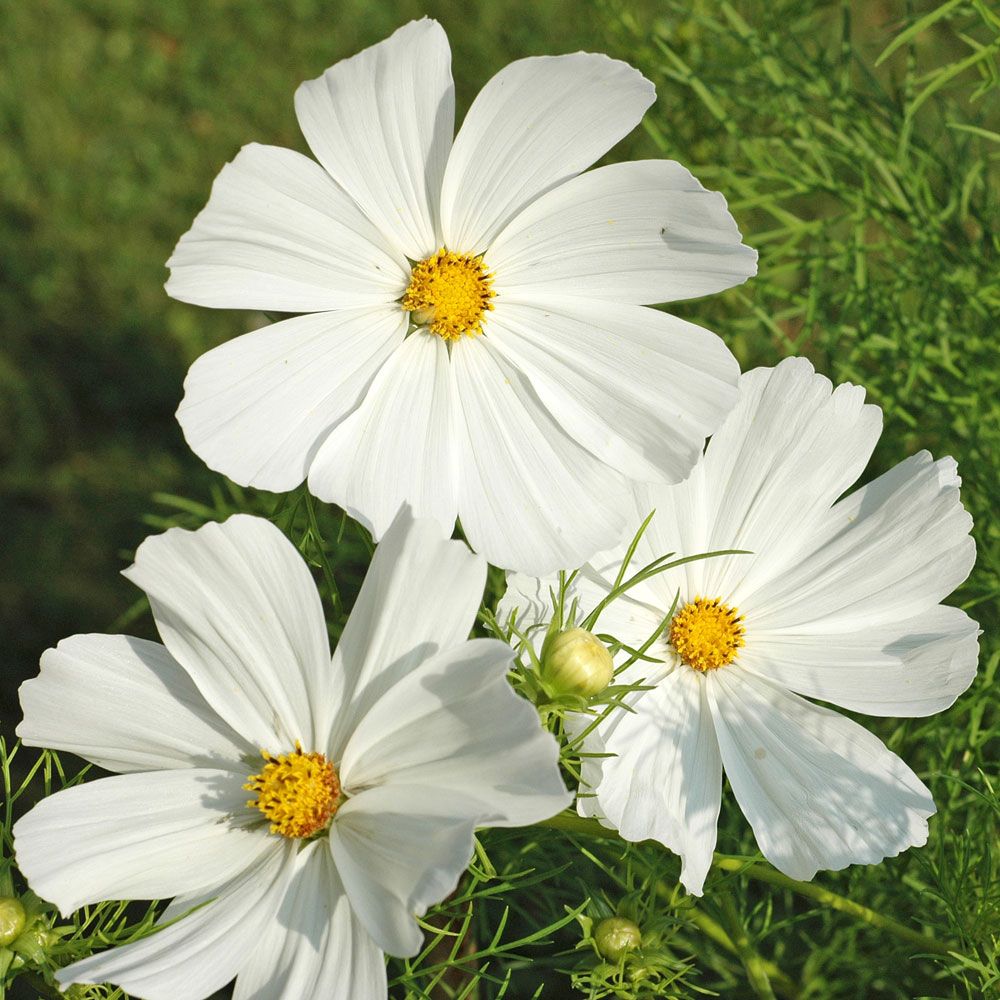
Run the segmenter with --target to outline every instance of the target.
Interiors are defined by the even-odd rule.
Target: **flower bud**
[[[641,931],[637,924],[625,918],[616,916],[603,919],[597,925],[594,931],[594,941],[599,951],[606,959],[617,962],[628,952],[633,951],[641,945]]]
[[[14,942],[21,934],[24,929],[26,921],[26,911],[18,899],[11,897],[0,897],[0,946],[7,946]]]
[[[554,637],[543,652],[542,667],[543,678],[558,694],[573,694],[591,698],[603,691],[611,681],[614,672],[613,659],[607,647],[589,631],[576,627],[562,632]]]

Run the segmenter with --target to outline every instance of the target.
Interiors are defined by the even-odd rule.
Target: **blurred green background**
[[[187,367],[203,351],[260,321],[246,314],[216,313],[169,301],[162,289],[165,259],[204,202],[219,167],[249,140],[303,148],[291,105],[296,85],[423,13],[441,18],[452,40],[460,116],[485,80],[513,57],[581,49],[602,50],[636,65],[657,84],[658,100],[641,128],[610,155],[676,157],[728,198],[748,243],[761,250],[760,275],[742,288],[674,310],[723,334],[746,368],[803,352],[834,379],[860,382],[886,411],[886,430],[867,477],[923,447],[958,458],[966,503],[976,518],[979,561],[972,580],[953,598],[984,624],[981,677],[952,711],[933,720],[870,725],[930,781],[941,810],[930,847],[876,869],[853,869],[840,886],[903,919],[921,919],[932,895],[939,929],[983,956],[1000,921],[1000,879],[988,843],[996,842],[1000,704],[996,678],[1000,534],[995,518],[1000,467],[1000,381],[996,323],[1000,308],[1000,14],[984,0],[902,2],[598,0],[490,3],[185,0],[0,0],[0,611],[4,649],[0,732],[9,736],[18,716],[15,690],[45,647],[74,632],[114,630],[137,596],[119,574],[139,541],[171,514],[157,494],[171,493],[214,504],[223,482],[188,452],[173,417]],[[781,959],[819,997],[979,996],[996,970],[995,958],[943,985],[890,950],[860,962],[850,932],[827,928],[822,949]],[[730,850],[747,831],[729,802],[719,846]],[[150,635],[147,615],[128,629]]]

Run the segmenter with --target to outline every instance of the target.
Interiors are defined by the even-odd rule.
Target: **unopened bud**
[[[544,679],[560,694],[574,694],[591,698],[603,691],[611,681],[614,673],[613,659],[607,647],[589,631],[576,627],[562,632],[553,638],[543,655],[542,670]]]
[[[5,946],[11,944],[20,936],[24,929],[26,921],[26,911],[18,899],[11,897],[0,897],[0,946]]]
[[[616,916],[603,919],[597,925],[594,932],[594,940],[599,951],[606,959],[617,962],[628,952],[636,950],[641,945],[641,931],[637,924],[625,918]]]

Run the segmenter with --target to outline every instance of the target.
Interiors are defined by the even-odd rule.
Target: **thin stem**
[[[899,922],[818,885],[795,880],[781,873],[760,859],[731,856],[715,853],[713,865],[718,870],[737,873],[797,893],[830,908],[850,915],[916,946],[922,951],[942,955],[948,955],[958,951],[956,947],[915,931]],[[620,840],[618,833],[601,825],[598,821],[569,814],[560,814],[536,825],[578,834],[610,840]]]
[[[622,840],[617,831],[602,826],[598,821],[567,813],[563,813],[538,823],[537,826],[561,830],[570,833],[577,833],[602,839],[615,840]]]
[[[732,954],[739,956],[737,945],[722,926],[705,912],[695,907],[685,907],[682,914],[703,933]],[[796,983],[772,961],[760,958],[761,965],[776,991],[790,998],[799,998],[800,990]]]
[[[903,924],[821,886],[792,879],[761,861],[716,854],[713,866],[721,870],[742,873],[749,877],[805,896],[831,908],[851,915],[917,946],[923,951],[944,955],[948,955],[958,950],[956,946],[940,942],[933,938],[915,931]]]
[[[335,609],[339,610],[341,603],[340,596],[333,571],[325,552],[325,543],[319,528],[313,500],[307,489],[303,494],[306,506],[309,529],[314,541],[317,555]]]
[[[754,949],[744,925],[729,891],[723,890],[719,894],[723,915],[729,927],[729,932],[737,953],[745,969],[749,983],[757,996],[764,1000],[777,1000],[763,959]]]

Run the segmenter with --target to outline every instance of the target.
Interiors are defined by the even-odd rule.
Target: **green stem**
[[[760,859],[731,856],[715,853],[713,865],[718,870],[737,873],[804,896],[830,908],[850,915],[916,946],[922,951],[942,955],[948,955],[959,950],[954,946],[913,930],[899,922],[818,885],[795,880],[781,873]],[[610,840],[621,840],[618,833],[601,825],[599,821],[569,814],[560,814],[536,825],[566,832]]]
[[[757,996],[764,1000],[776,1000],[769,976],[763,958],[755,951],[729,891],[723,890],[719,894],[723,915],[729,927],[729,932],[738,955],[745,969],[749,983]]]
[[[617,831],[603,826],[595,820],[567,813],[562,813],[540,822],[535,825],[555,829],[571,833],[577,833],[598,838],[618,841],[622,839]]]
[[[685,907],[683,913],[685,918],[689,920],[703,933],[734,955],[740,955],[737,946],[721,925],[706,913],[695,907]],[[797,984],[772,961],[760,958],[761,965],[774,988],[783,995],[792,998],[797,998],[801,995]]]
[[[332,568],[325,553],[325,545],[323,537],[320,531],[312,497],[307,490],[303,494],[306,506],[309,528],[314,540],[318,559],[335,609],[339,609],[341,605],[341,599]]]
[[[716,854],[713,866],[723,871],[740,872],[751,878],[791,891],[814,900],[832,909],[849,914],[878,928],[887,931],[927,952],[943,955],[948,955],[958,950],[956,946],[940,942],[929,936],[922,934],[891,918],[818,885],[794,880],[759,860],[734,857]]]

